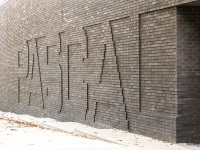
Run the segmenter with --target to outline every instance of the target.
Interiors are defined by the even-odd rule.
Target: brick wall
[[[200,99],[200,50],[199,52],[200,44],[200,34],[199,25],[200,21],[199,17],[200,13],[200,7],[182,6],[183,7],[178,7],[177,12],[177,32],[178,30],[177,39],[177,72],[178,82],[177,86],[178,92],[178,107],[177,130],[177,140],[183,142],[191,142],[195,141],[198,142],[200,138],[200,111],[199,107],[200,102],[199,97]]]
[[[195,0],[163,0],[157,1],[153,0],[149,1],[143,0],[138,1],[132,0],[129,1],[125,0],[118,1],[110,0],[74,0],[70,1],[58,0],[11,0],[0,6],[0,52],[1,50],[0,61],[1,66],[0,73],[0,93],[1,110],[19,113],[24,113],[42,117],[46,116],[65,121],[75,121],[94,126],[104,128],[117,128],[164,140],[175,142],[184,139],[178,134],[176,123],[182,124],[177,117],[177,113],[182,109],[178,102],[178,111],[177,109],[177,32],[176,28],[177,22],[177,10],[176,6],[194,1]]]
[[[155,132],[154,134],[158,137],[165,136],[172,139],[175,135],[174,133],[175,125],[173,122],[176,115],[176,80],[176,43],[175,45],[176,37],[176,8],[172,8],[143,14],[140,16],[141,20],[141,47],[140,51],[141,55],[141,99],[141,113],[145,115],[148,119],[148,122],[144,123],[141,123],[144,131],[143,132],[151,134]],[[149,117],[148,113],[149,114],[153,114],[155,117]],[[157,129],[161,132],[158,133],[153,130]],[[148,127],[148,125],[152,125],[152,127]]]

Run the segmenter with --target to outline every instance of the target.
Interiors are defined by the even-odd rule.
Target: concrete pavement
[[[80,134],[84,137],[91,139],[101,140],[107,142],[117,144],[126,147],[127,149],[140,150],[200,150],[200,143],[199,145],[189,144],[174,144],[162,141],[158,141],[158,140],[127,132],[116,129],[99,129],[78,123],[72,122],[60,122],[53,119],[47,118],[37,118],[32,116],[24,115],[17,115],[13,113],[5,112],[0,112],[0,117],[1,117],[13,120],[35,124],[46,128],[51,128],[51,129],[72,134]]]

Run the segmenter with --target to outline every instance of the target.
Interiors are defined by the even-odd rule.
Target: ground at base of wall
[[[55,120],[47,118],[38,118],[26,115],[19,115],[11,113],[4,112],[0,112],[0,149],[3,150],[23,149],[30,150],[34,149],[41,150],[39,149],[58,150],[98,150],[102,149],[115,150],[133,150],[131,149],[140,150],[178,150],[200,150],[200,145],[188,144],[174,144],[160,141],[139,135],[134,134],[119,130],[113,129],[98,129],[77,123],[71,122],[59,122]]]

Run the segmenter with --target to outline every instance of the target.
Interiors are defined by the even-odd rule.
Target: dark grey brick
[[[102,128],[117,128],[171,142],[200,142],[199,90],[200,74],[199,54],[200,42],[199,17],[200,11],[199,7],[200,3],[195,0],[122,0],[118,1],[110,0],[28,0],[10,0],[0,7],[0,62],[1,66],[0,73],[0,110],[9,111],[22,114],[23,113],[41,117],[49,117],[64,121],[74,121]]]

